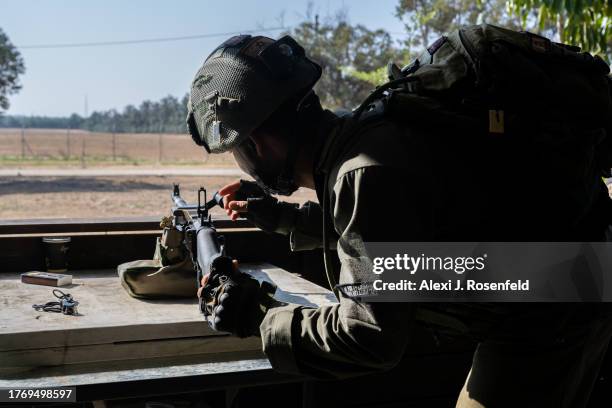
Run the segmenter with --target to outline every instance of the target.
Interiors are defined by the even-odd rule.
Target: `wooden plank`
[[[29,371],[0,376],[0,388],[51,387],[66,387],[77,386],[77,401],[90,401],[94,399],[103,399],[126,398],[138,396],[211,390],[223,388],[298,381],[298,377],[283,374],[273,371],[268,360],[254,355],[249,352],[232,352],[206,356],[206,361],[202,361],[198,356],[175,357],[146,360],[136,360],[105,362],[37,368]]]
[[[67,316],[55,313],[37,312],[30,306],[34,303],[43,303],[52,300],[52,288],[21,283],[18,274],[0,275],[0,291],[5,295],[0,313],[0,359],[6,367],[42,365],[70,364],[117,359],[163,357],[178,354],[201,354],[240,350],[258,350],[262,347],[258,338],[242,340],[231,337],[221,337],[209,328],[198,311],[196,298],[183,300],[147,301],[131,298],[121,286],[116,271],[84,271],[74,273],[73,286],[60,290],[71,293],[79,303],[80,316]],[[323,288],[269,264],[243,264],[240,269],[260,280],[267,280],[279,286],[276,297],[280,301],[314,307],[335,301],[334,295]]]
[[[0,235],[31,234],[72,233],[79,232],[99,232],[122,231],[136,231],[159,230],[159,225],[160,221],[159,217],[115,217],[113,218],[76,218],[40,219],[0,220]],[[215,217],[212,224],[217,228],[250,228],[254,226],[247,219],[240,219],[232,222],[226,215]]]
[[[90,344],[117,341],[142,340],[146,336],[151,339],[172,337],[183,330],[190,336],[202,336],[213,333],[203,321],[197,309],[195,295],[195,278],[194,280],[194,300],[154,301],[139,300],[130,297],[121,285],[115,270],[91,272],[85,271],[73,272],[73,285],[59,290],[71,293],[76,300],[80,302],[78,309],[81,316],[67,316],[56,313],[36,312],[31,305],[35,303],[43,303],[54,300],[49,287],[21,283],[18,274],[8,274],[0,277],[0,289],[5,295],[3,308],[0,312],[0,350],[9,350]],[[148,327],[144,333],[130,328]],[[176,328],[168,327],[172,323]]]
[[[190,356],[176,356],[135,360],[122,360],[41,367],[34,369],[17,369],[10,371],[0,372],[0,388],[3,388],[14,382],[23,387],[27,387],[41,377],[45,379],[56,387],[110,383],[158,378],[176,377],[204,374],[211,374],[219,370],[211,368],[218,363],[222,365],[227,362],[232,362],[230,369],[236,369],[241,361],[258,361],[258,369],[271,369],[270,363],[262,354],[261,350],[256,351],[234,351],[226,353],[220,353],[198,357]],[[208,372],[198,371],[207,365]],[[73,377],[67,382],[68,377]],[[192,369],[197,367],[197,371]]]
[[[264,264],[261,266],[257,264],[241,264],[240,269],[254,277],[260,281],[266,280],[277,285],[277,291],[274,297],[279,301],[313,307],[337,302],[337,300],[332,292],[314,283],[296,276],[272,265]]]
[[[222,334],[215,334],[206,336],[187,338],[171,338],[163,340],[149,340],[75,346],[53,347],[38,349],[4,351],[0,353],[0,360],[4,365],[0,368],[0,372],[14,372],[16,367],[36,367],[91,363],[107,361],[119,361],[181,356],[198,356],[200,361],[206,360],[206,355],[239,351],[261,351],[261,340],[257,337],[253,337],[242,339]],[[204,321],[199,324],[205,325]]]
[[[162,341],[174,338],[196,338],[219,335],[210,330],[202,318],[200,321],[186,322],[173,322],[170,326],[160,329],[160,324],[140,324],[117,326],[110,330],[102,330],[98,327],[67,330],[48,330],[26,331],[10,334],[6,336],[0,336],[0,352],[9,351],[38,350],[42,348],[67,347],[97,344],[102,344],[156,340]]]
[[[70,270],[101,268],[111,268],[121,263],[136,259],[144,259],[151,258],[153,254],[157,235],[145,234],[134,234],[108,237],[104,235],[92,236],[75,236],[69,244],[68,261],[68,266]],[[0,237],[0,272],[22,272],[34,270],[45,270],[45,248],[40,237],[27,237]]]

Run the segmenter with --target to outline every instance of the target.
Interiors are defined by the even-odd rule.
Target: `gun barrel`
[[[173,201],[176,206],[182,206],[187,205],[187,204],[184,199],[180,196],[180,188],[179,184],[174,184],[173,187],[173,191],[171,197]]]
[[[222,251],[216,231],[213,228],[205,226],[200,226],[197,230],[197,260],[201,269],[204,274],[211,272],[213,264],[216,258],[222,256]]]
[[[181,207],[181,208],[185,207],[189,207],[190,205],[180,196],[173,195],[172,198],[173,202],[176,207]]]

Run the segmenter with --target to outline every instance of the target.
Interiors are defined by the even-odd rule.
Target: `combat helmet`
[[[285,102],[311,89],[321,76],[321,67],[306,57],[304,49],[290,36],[285,36],[277,40],[262,36],[239,35],[230,38],[224,42],[209,55],[193,80],[188,105],[188,114],[187,121],[190,134],[197,144],[204,147],[208,153],[222,153],[238,146]]]

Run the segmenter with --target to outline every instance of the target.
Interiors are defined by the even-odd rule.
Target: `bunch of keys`
[[[78,315],[78,307],[79,302],[74,299],[71,294],[67,294],[58,289],[54,289],[52,293],[60,301],[54,301],[48,302],[44,304],[33,304],[32,306],[35,310],[39,311],[61,313],[65,315]]]

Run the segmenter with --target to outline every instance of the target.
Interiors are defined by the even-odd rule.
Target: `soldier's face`
[[[235,160],[241,169],[255,179],[269,186],[274,185],[285,164],[285,159],[287,155],[287,143],[283,138],[270,132],[262,131],[256,131],[238,147],[232,150]]]
[[[263,161],[271,163],[279,162],[283,164],[287,154],[288,147],[286,141],[287,139],[276,133],[266,130],[255,130],[251,136],[255,146],[258,155]]]

